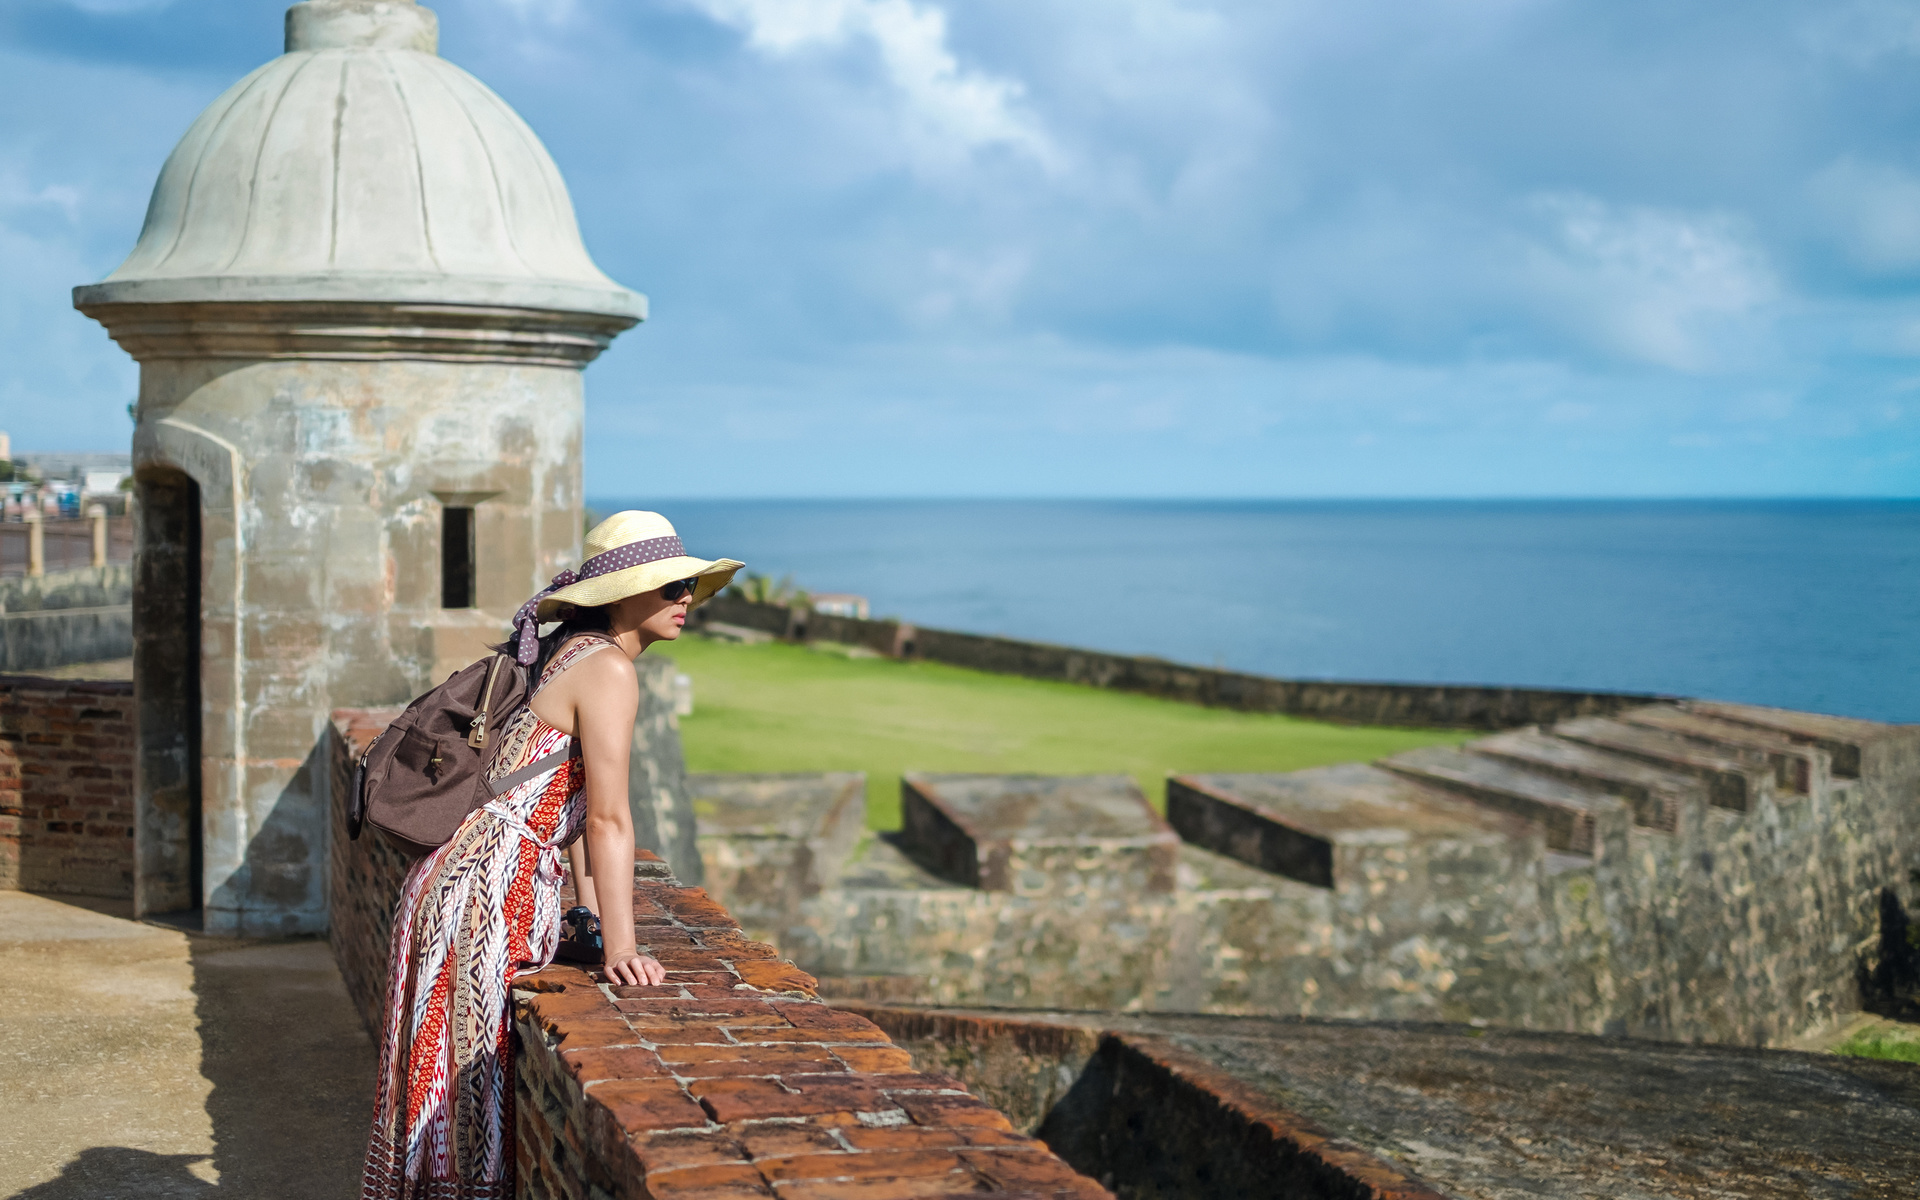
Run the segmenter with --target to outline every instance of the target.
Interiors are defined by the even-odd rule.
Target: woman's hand
[[[608,952],[603,969],[609,983],[628,986],[658,986],[664,982],[665,970],[652,956],[640,954],[635,949],[622,952]]]

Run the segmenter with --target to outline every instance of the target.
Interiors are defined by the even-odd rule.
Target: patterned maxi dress
[[[547,965],[558,943],[562,848],[578,835],[585,818],[583,774],[577,755],[511,789],[469,815],[449,842],[415,864],[405,881],[392,929],[388,991],[375,1111],[363,1177],[362,1200],[509,1200],[514,1191],[514,1091],[509,1000],[512,977]],[[543,723],[527,707],[510,722],[488,775],[496,779],[569,747],[573,738]],[[576,641],[554,659],[537,688],[608,642],[590,638]]]

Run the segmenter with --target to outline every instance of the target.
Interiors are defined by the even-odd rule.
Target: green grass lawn
[[[694,772],[866,771],[869,823],[875,830],[899,828],[899,776],[904,772],[1130,773],[1157,808],[1163,808],[1166,774],[1214,771],[1289,771],[1312,766],[1372,759],[1421,745],[1462,741],[1469,734],[1447,731],[1341,726],[1283,716],[1214,709],[1082,686],[991,674],[938,664],[849,657],[829,649],[783,644],[738,645],[692,636],[659,648],[694,679],[695,710],[680,724],[688,768]]]

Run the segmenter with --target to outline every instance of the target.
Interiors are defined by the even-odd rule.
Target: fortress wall
[[[1475,1020],[1502,1026],[1745,1045],[1776,1044],[1836,1023],[1862,1007],[1859,978],[1877,962],[1881,888],[1892,887],[1911,905],[1916,897],[1908,872],[1920,866],[1911,810],[1851,788],[1825,800],[1766,806],[1741,825],[1712,814],[1681,838],[1660,838],[1638,829],[1608,829],[1594,865],[1556,871],[1516,850],[1507,873],[1490,871],[1494,856],[1476,850],[1443,864],[1380,860],[1372,877],[1332,890],[1273,880],[1199,886],[1165,897],[1049,902],[962,888],[840,887],[810,899],[792,924],[763,930],[839,995],[948,1004],[1322,1016],[1378,1020]]]
[[[25,676],[0,676],[0,888],[119,898],[133,895],[133,697],[130,683],[49,680]]]
[[[733,624],[798,640],[823,640],[863,646],[891,656],[924,659],[972,669],[1142,693],[1193,703],[1247,711],[1276,712],[1343,723],[1498,730],[1553,722],[1577,716],[1609,714],[1660,698],[1650,695],[1466,685],[1411,684],[1282,679],[1070,647],[925,628],[897,622],[849,618],[721,596],[695,611],[695,620]]]
[[[1543,897],[1542,931],[1551,935],[1552,955],[1517,948],[1485,966],[1495,987],[1501,977],[1539,980],[1543,1005],[1518,1025],[1715,1043],[1767,1045],[1833,1024],[1862,1007],[1861,975],[1874,964],[1880,939],[1882,890],[1920,899],[1920,766],[1909,743],[1900,759],[1809,796],[1765,795],[1745,814],[1702,806],[1683,813],[1674,835],[1663,835],[1616,820],[1601,829],[1602,844],[1592,867],[1558,876]]]
[[[131,568],[124,564],[46,573],[42,576],[0,579],[0,671],[28,672],[76,663],[128,658],[132,654]]]
[[[48,609],[37,611],[0,613],[0,671],[33,671],[80,663],[130,658],[132,651],[132,606],[124,604],[109,607]]]
[[[132,567],[123,562],[104,566],[48,573],[41,576],[0,579],[0,612],[13,613],[57,609],[112,607],[130,604],[132,594]]]
[[[1839,1022],[1863,1006],[1861,979],[1879,966],[1886,895],[1911,908],[1920,897],[1920,732],[1889,730],[1854,779],[1825,781],[1809,795],[1765,789],[1744,813],[1694,801],[1678,806],[1671,831],[1637,825],[1624,802],[1599,810],[1593,857],[1550,853],[1536,830],[1488,836],[1381,834],[1336,846],[1330,887],[1287,878],[1190,844],[1182,846],[1172,893],[1033,895],[960,886],[934,876],[883,840],[867,844],[839,871],[836,883],[782,911],[751,909],[749,926],[822,978],[830,996],[945,1004],[1483,1022],[1509,1027],[1744,1045],[1778,1044]]]

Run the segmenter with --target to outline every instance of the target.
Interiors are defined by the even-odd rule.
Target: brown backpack
[[[465,667],[417,699],[373,741],[356,768],[349,799],[348,832],[356,840],[364,826],[372,826],[399,849],[415,857],[427,855],[450,839],[469,813],[522,782],[560,764],[575,751],[564,749],[495,781],[485,776],[502,739],[500,734],[530,700],[530,670],[521,667],[509,653],[499,653]]]

